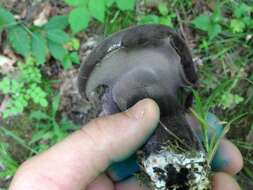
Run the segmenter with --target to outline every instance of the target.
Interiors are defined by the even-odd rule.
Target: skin
[[[159,120],[159,109],[156,103],[148,98],[139,102],[134,106],[125,112],[106,117],[96,119],[92,121],[80,130],[72,134],[61,142],[41,154],[34,157],[22,164],[18,170],[10,186],[10,190],[25,190],[29,189],[38,190],[43,190],[47,189],[54,190],[82,190],[86,189],[91,190],[129,190],[148,190],[148,188],[140,184],[133,177],[124,181],[116,183],[107,175],[106,170],[112,162],[120,161],[132,154],[145,142],[155,129]],[[217,172],[213,177],[212,185],[214,190],[239,190],[240,188],[232,176],[240,170],[242,166],[242,158],[240,152],[228,141],[224,140],[223,145],[226,150],[226,158],[229,164],[222,170],[225,172]]]

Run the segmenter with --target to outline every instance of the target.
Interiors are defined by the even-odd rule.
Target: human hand
[[[134,153],[145,142],[155,129],[159,120],[159,109],[157,105],[154,101],[146,99],[141,101],[127,111],[110,116],[93,120],[80,130],[74,133],[61,142],[51,148],[47,151],[41,154],[36,156],[22,164],[18,170],[10,186],[10,190],[43,190],[47,189],[54,190],[110,190],[114,189],[121,190],[130,189],[143,190],[148,188],[138,183],[133,177],[121,182],[116,182],[112,179],[114,174],[108,174],[107,169],[112,163],[124,160]],[[232,176],[240,170],[242,166],[242,158],[240,153],[237,148],[228,141],[222,140],[219,152],[221,159],[226,159],[226,165],[220,170],[223,172],[217,172],[213,177],[212,185],[214,190],[239,190],[240,188]]]

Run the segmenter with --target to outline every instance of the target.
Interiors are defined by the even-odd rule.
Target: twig
[[[182,35],[186,42],[186,44],[189,44],[189,42],[184,31],[184,27],[183,26],[181,17],[177,9],[176,10],[176,15],[179,23],[180,31]]]

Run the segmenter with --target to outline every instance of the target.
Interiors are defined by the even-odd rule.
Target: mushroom
[[[210,183],[208,179],[210,173],[210,169],[207,161],[205,151],[199,139],[186,120],[186,114],[188,109],[192,104],[192,88],[196,88],[197,76],[190,52],[185,43],[172,29],[162,25],[143,25],[130,28],[117,33],[107,38],[96,47],[82,65],[79,74],[78,85],[81,95],[85,98],[99,106],[99,115],[108,115],[122,111],[124,111],[143,98],[151,98],[156,101],[160,108],[161,116],[159,125],[154,133],[138,153],[139,163],[142,169],[142,173],[148,177],[150,185],[155,189],[164,190],[168,189],[179,190],[202,190],[210,188]]]

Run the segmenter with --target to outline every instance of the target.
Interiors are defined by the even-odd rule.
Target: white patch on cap
[[[107,52],[110,52],[121,47],[121,42],[114,44],[108,48]]]

